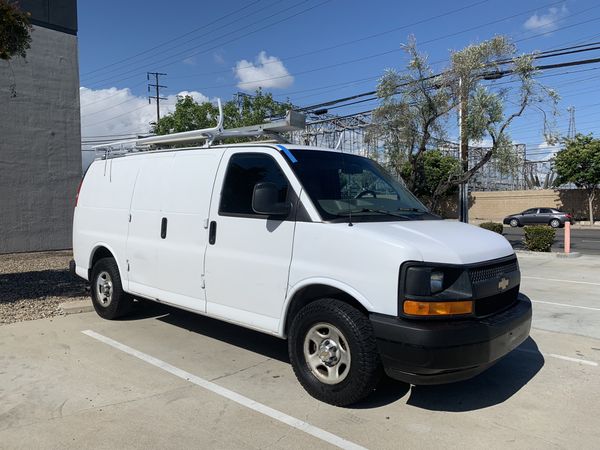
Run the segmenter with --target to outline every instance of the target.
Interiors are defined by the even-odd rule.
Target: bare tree
[[[445,180],[439,183],[433,195],[433,204],[451,189],[469,180],[493,157],[498,161],[501,169],[509,170],[520,162],[513,149],[512,140],[508,132],[510,125],[528,109],[533,108],[544,111],[544,107],[549,105],[554,117],[558,96],[554,91],[540,84],[535,78],[534,55],[518,55],[515,45],[502,35],[452,53],[450,66],[439,75],[434,75],[427,61],[427,57],[418,51],[413,37],[404,47],[411,57],[405,73],[401,74],[388,70],[379,82],[378,95],[382,98],[381,103],[373,115],[373,125],[370,131],[372,139],[383,139],[391,167],[399,174],[401,165],[408,163],[412,170],[410,178],[406,180],[407,186],[414,191],[424,152],[436,146],[438,140],[448,134],[448,120],[461,101],[467,104],[464,131],[467,141],[491,141],[488,150],[469,167],[449,171]],[[511,83],[496,84],[496,80],[509,78]],[[549,129],[544,112],[545,131]],[[547,135],[546,140],[550,142],[555,137]]]

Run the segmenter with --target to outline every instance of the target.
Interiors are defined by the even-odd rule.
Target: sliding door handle
[[[209,231],[209,244],[214,245],[216,241],[216,237],[217,225],[216,221],[212,221],[210,222]]]
[[[163,217],[161,223],[161,238],[164,239],[166,238],[167,232],[167,218],[165,217]]]

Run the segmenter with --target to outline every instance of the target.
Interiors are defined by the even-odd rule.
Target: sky
[[[376,89],[378,80],[386,69],[404,70],[408,59],[401,46],[413,34],[420,50],[426,53],[434,70],[441,71],[447,66],[450,52],[501,34],[510,36],[520,52],[541,51],[600,41],[600,3],[596,0],[520,0],[477,0],[410,2],[379,0],[367,2],[355,0],[262,0],[205,2],[143,0],[105,0],[101,2],[80,0],[78,4],[81,114],[82,118],[82,140],[89,143],[148,132],[156,114],[154,99],[149,106],[146,72],[163,72],[161,114],[172,112],[178,95],[191,95],[198,101],[230,100],[237,91],[251,93],[259,87],[273,94],[276,100],[288,100],[301,107]],[[555,129],[566,134],[569,120],[568,107],[574,106],[577,131],[600,133],[600,63],[541,72],[540,81],[557,91],[561,98]],[[529,159],[546,159],[554,149],[544,142],[542,112],[533,109],[514,122],[509,133],[515,142],[526,144]],[[372,109],[378,104],[374,101],[328,110],[332,113],[345,115]],[[543,60],[545,64],[600,57],[600,50]]]

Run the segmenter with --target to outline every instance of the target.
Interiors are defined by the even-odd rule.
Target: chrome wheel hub
[[[109,306],[112,300],[113,290],[113,283],[111,277],[109,273],[103,270],[98,276],[96,280],[96,296],[101,305],[105,307]]]
[[[339,360],[339,352],[337,343],[330,339],[326,339],[319,345],[319,357],[324,364],[331,367],[335,365]]]
[[[306,335],[304,341],[304,356],[307,364],[313,374],[322,382],[328,384],[335,384],[339,383],[345,379],[349,372],[351,361],[351,354],[345,337],[337,327],[327,323],[318,323],[311,328]]]

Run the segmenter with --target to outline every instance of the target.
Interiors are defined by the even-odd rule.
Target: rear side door
[[[537,217],[537,223],[544,224],[548,224],[552,218],[553,216],[553,212],[551,209],[547,208],[540,208]]]
[[[204,149],[197,151],[185,151],[177,152],[171,165],[160,215],[160,239],[158,247],[158,264],[157,285],[160,300],[205,313],[205,298],[203,282],[204,270],[204,259],[208,238],[208,221],[211,196],[216,173],[223,150]]]
[[[127,241],[127,257],[129,292],[155,299],[159,298],[158,290],[158,251],[161,244],[161,203],[166,183],[166,175],[169,171],[174,156],[173,152],[161,154],[149,155],[143,160],[135,183],[131,205],[129,220],[129,229]],[[141,158],[139,155],[134,158]]]
[[[246,151],[239,149],[229,149],[221,164],[216,181],[211,208],[209,245],[206,254],[206,279],[207,313],[225,318],[254,328],[272,332],[277,331],[283,303],[286,297],[295,225],[295,209],[285,218],[274,219],[253,212],[251,202],[255,184],[261,182],[274,182],[279,189],[279,201],[290,201],[297,204],[296,192],[300,192],[299,185],[282,155],[275,150],[252,148]]]

